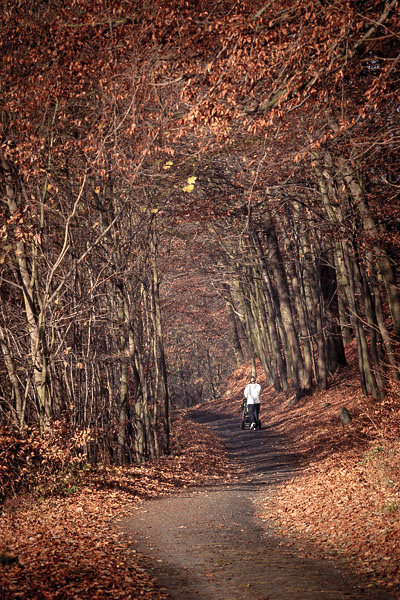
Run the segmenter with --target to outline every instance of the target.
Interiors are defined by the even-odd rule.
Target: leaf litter
[[[287,393],[276,393],[259,378],[264,387],[262,408],[264,424],[284,437],[288,446],[298,455],[300,468],[292,479],[278,485],[258,511],[260,522],[272,519],[277,530],[300,545],[304,541],[304,554],[341,558],[357,572],[367,574],[371,583],[387,590],[388,597],[399,598],[400,591],[400,386],[393,382],[384,401],[376,402],[362,396],[358,380],[355,355],[348,355],[349,365],[334,377],[328,391],[318,392],[295,403]],[[160,599],[168,597],[167,591],[158,588],[156,583],[141,566],[141,557],[118,528],[118,523],[145,499],[184,490],[189,487],[236,479],[238,475],[237,465],[231,462],[219,440],[203,425],[187,427],[184,418],[178,417],[174,425],[173,453],[169,456],[144,465],[120,468],[104,467],[72,496],[41,499],[15,497],[4,504],[0,523],[0,555],[11,560],[0,569],[0,589],[4,600],[19,598],[23,600],[74,598],[119,599],[137,598]],[[248,365],[243,365],[232,374],[224,397],[214,403],[213,410],[239,415],[243,388],[249,371]],[[344,404],[353,416],[351,424],[344,428],[340,423],[339,411]]]
[[[385,399],[378,401],[363,396],[360,388],[355,345],[348,347],[348,365],[334,376],[327,391],[320,391],[294,402],[289,394],[275,392],[272,387],[266,387],[263,375],[257,379],[264,388],[262,396],[262,420],[265,425],[283,436],[285,443],[298,457],[299,467],[292,478],[278,485],[258,509],[260,520],[272,522],[281,534],[292,538],[306,546],[305,556],[326,557],[339,557],[356,572],[367,575],[371,586],[383,587],[391,598],[400,598],[400,384],[390,381]],[[249,365],[239,367],[232,375],[220,410],[239,415],[243,391],[250,369]],[[338,415],[344,405],[353,417],[349,425],[343,426]]]
[[[158,589],[155,583],[140,566],[140,558],[118,527],[118,522],[143,500],[181,490],[194,485],[209,484],[227,475],[226,454],[220,442],[203,427],[197,427],[195,432],[187,430],[179,417],[174,424],[173,452],[170,456],[139,466],[120,468],[105,467],[89,480],[87,485],[69,497],[40,499],[29,497],[12,499],[5,503],[0,520],[0,554],[16,560],[0,569],[0,587],[2,600],[75,599],[130,599],[134,598],[159,599],[167,597],[166,591]]]

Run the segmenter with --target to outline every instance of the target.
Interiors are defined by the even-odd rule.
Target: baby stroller
[[[251,424],[251,420],[249,411],[246,398],[244,398],[242,405],[242,412],[241,429],[243,430],[247,428],[250,429]],[[256,429],[261,429],[261,420],[259,419],[257,424],[256,425]]]

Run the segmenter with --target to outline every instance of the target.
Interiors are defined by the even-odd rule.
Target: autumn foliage
[[[4,0],[1,7],[0,210],[0,496],[5,500],[23,494],[37,498],[57,497],[61,511],[74,512],[70,498],[86,481],[89,488],[80,498],[94,506],[105,500],[99,484],[139,497],[184,484],[197,469],[188,438],[181,448],[187,464],[183,468],[176,452],[171,426],[171,409],[217,398],[223,392],[227,374],[239,364],[261,371],[277,417],[283,417],[284,432],[310,465],[301,484],[294,480],[277,500],[282,523],[326,541],[336,539],[347,555],[363,555],[363,568],[373,568],[380,579],[398,578],[385,557],[398,552],[395,540],[398,447],[396,441],[400,371],[399,93],[399,0],[284,1],[84,0],[39,2]],[[389,526],[369,543],[361,532],[358,551],[353,543],[359,527],[355,500],[370,507],[372,531],[377,531],[384,516]],[[355,417],[348,431],[335,428],[340,393]],[[20,552],[27,570],[28,526],[14,517],[26,544]],[[63,586],[78,597],[82,590],[72,571]],[[202,446],[203,468],[220,473],[213,457]],[[49,523],[61,540],[61,525],[49,516]],[[333,510],[348,527],[334,528]],[[339,500],[337,491],[345,486],[355,491]],[[32,571],[46,562],[38,550]],[[388,554],[378,557],[379,546],[387,544]],[[14,564],[16,582],[25,576]],[[116,497],[109,514],[121,507]],[[34,507],[31,522],[41,521]],[[118,464],[132,471],[112,471]]]
[[[297,398],[329,386],[331,378],[345,363],[345,345],[356,338],[362,393],[379,400],[398,377],[400,301],[398,286],[398,99],[396,92],[398,64],[398,1],[336,2],[222,2],[171,0],[140,2],[52,2],[36,5],[22,0],[3,2],[1,50],[2,95],[0,164],[2,201],[0,266],[3,290],[0,323],[2,420],[23,429],[37,423],[42,433],[61,419],[71,431],[92,431],[84,452],[92,463],[104,460],[121,464],[152,459],[169,451],[169,412],[172,396],[178,404],[190,404],[189,392],[198,398],[215,396],[227,371],[245,358],[259,362],[276,391],[294,389]],[[180,321],[169,293],[180,293],[176,281],[186,270],[188,281],[204,297],[197,334],[186,344],[193,317],[190,308]],[[224,346],[229,348],[224,374],[219,367]],[[207,313],[218,315],[226,309],[227,317],[210,320]]]
[[[67,494],[79,484],[82,478],[85,479],[90,468],[83,453],[83,449],[90,438],[89,432],[73,432],[69,430],[60,422],[53,422],[51,430],[41,436],[37,428],[21,431],[11,426],[1,428],[0,437],[0,451],[2,459],[0,470],[0,497],[2,501],[10,497],[27,494],[42,497]]]

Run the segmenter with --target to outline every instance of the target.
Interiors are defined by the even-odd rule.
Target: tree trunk
[[[169,395],[167,379],[167,372],[164,347],[162,324],[160,304],[158,272],[156,259],[157,253],[157,245],[155,227],[155,216],[151,224],[150,238],[149,241],[152,278],[152,284],[151,291],[153,307],[153,319],[154,325],[157,351],[156,360],[157,360],[160,374],[160,385],[163,411],[162,411],[163,433],[164,431],[163,442],[163,449],[167,455],[170,451],[170,418]]]
[[[342,157],[339,161],[339,167],[343,178],[355,202],[362,220],[366,234],[374,239],[374,248],[379,273],[386,288],[390,310],[394,326],[396,336],[400,336],[400,295],[392,266],[389,258],[386,252],[379,244],[379,233],[378,228],[369,210],[360,182],[357,178],[357,173],[356,168],[349,161]]]
[[[318,267],[321,292],[323,298],[325,327],[326,331],[326,339],[328,366],[330,373],[335,372],[337,368],[347,364],[341,331],[339,325],[339,315],[338,292],[337,275],[334,266],[334,259],[332,251],[327,251],[319,260]]]
[[[227,284],[223,284],[223,288],[225,297],[225,304],[228,317],[230,331],[230,335],[231,341],[235,356],[237,366],[243,363],[244,359],[243,352],[241,347],[240,340],[238,332],[237,321],[234,310],[229,287]]]
[[[47,352],[45,332],[45,321],[44,312],[45,308],[43,300],[38,294],[35,299],[35,294],[37,271],[34,263],[29,267],[26,255],[25,241],[21,238],[15,242],[15,253],[21,281],[21,285],[30,341],[30,358],[33,370],[33,378],[38,405],[38,415],[41,432],[49,426],[52,412],[51,407],[51,399],[49,394],[48,383]],[[0,155],[6,183],[6,198],[11,217],[16,217],[19,209],[16,196],[18,187],[18,181],[13,175],[11,166],[0,150]],[[38,313],[36,307],[40,308]]]
[[[297,398],[300,398],[306,390],[302,387],[303,373],[304,367],[297,333],[293,316],[286,276],[283,266],[283,262],[274,226],[270,220],[265,230],[267,243],[269,264],[271,265],[272,274],[277,291],[283,325],[287,338],[289,349],[289,355],[287,359],[290,365]],[[258,241],[260,244],[257,234],[255,234]]]
[[[312,392],[313,382],[313,356],[310,333],[307,321],[306,312],[301,292],[298,275],[294,261],[296,255],[294,247],[285,230],[284,224],[280,221],[280,233],[282,237],[285,250],[288,256],[294,258],[287,261],[287,270],[294,299],[292,303],[296,309],[299,324],[300,334],[302,338],[303,352],[303,372],[301,384],[305,394]],[[317,305],[314,309],[317,310]]]
[[[361,318],[356,301],[356,286],[354,278],[354,259],[348,247],[343,253],[348,275],[349,286],[346,288],[348,296],[348,300],[353,320],[353,326],[356,332],[359,360],[359,367],[363,392],[366,395],[370,394],[376,399],[380,398],[380,394],[369,357],[368,346],[364,330],[361,323]]]
[[[240,279],[238,282],[238,290],[239,294],[242,304],[242,310],[244,317],[244,327],[246,335],[251,365],[252,374],[256,375],[256,352],[254,342],[254,326],[253,317],[251,311],[250,302],[249,298],[245,295],[243,282]]]
[[[24,426],[25,414],[25,403],[22,398],[19,383],[14,364],[3,329],[0,326],[0,345],[12,391],[12,396],[14,400],[14,404],[11,400],[9,407],[10,408],[13,422],[22,430]]]

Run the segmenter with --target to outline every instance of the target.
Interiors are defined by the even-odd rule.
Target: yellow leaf
[[[163,169],[166,170],[170,169],[172,167],[173,163],[172,161],[168,161],[163,165]]]
[[[197,179],[197,176],[190,176],[192,177],[188,177],[187,182],[190,185],[195,183]]]
[[[193,184],[189,184],[187,185],[182,188],[184,192],[192,192],[194,188],[194,185]]]

